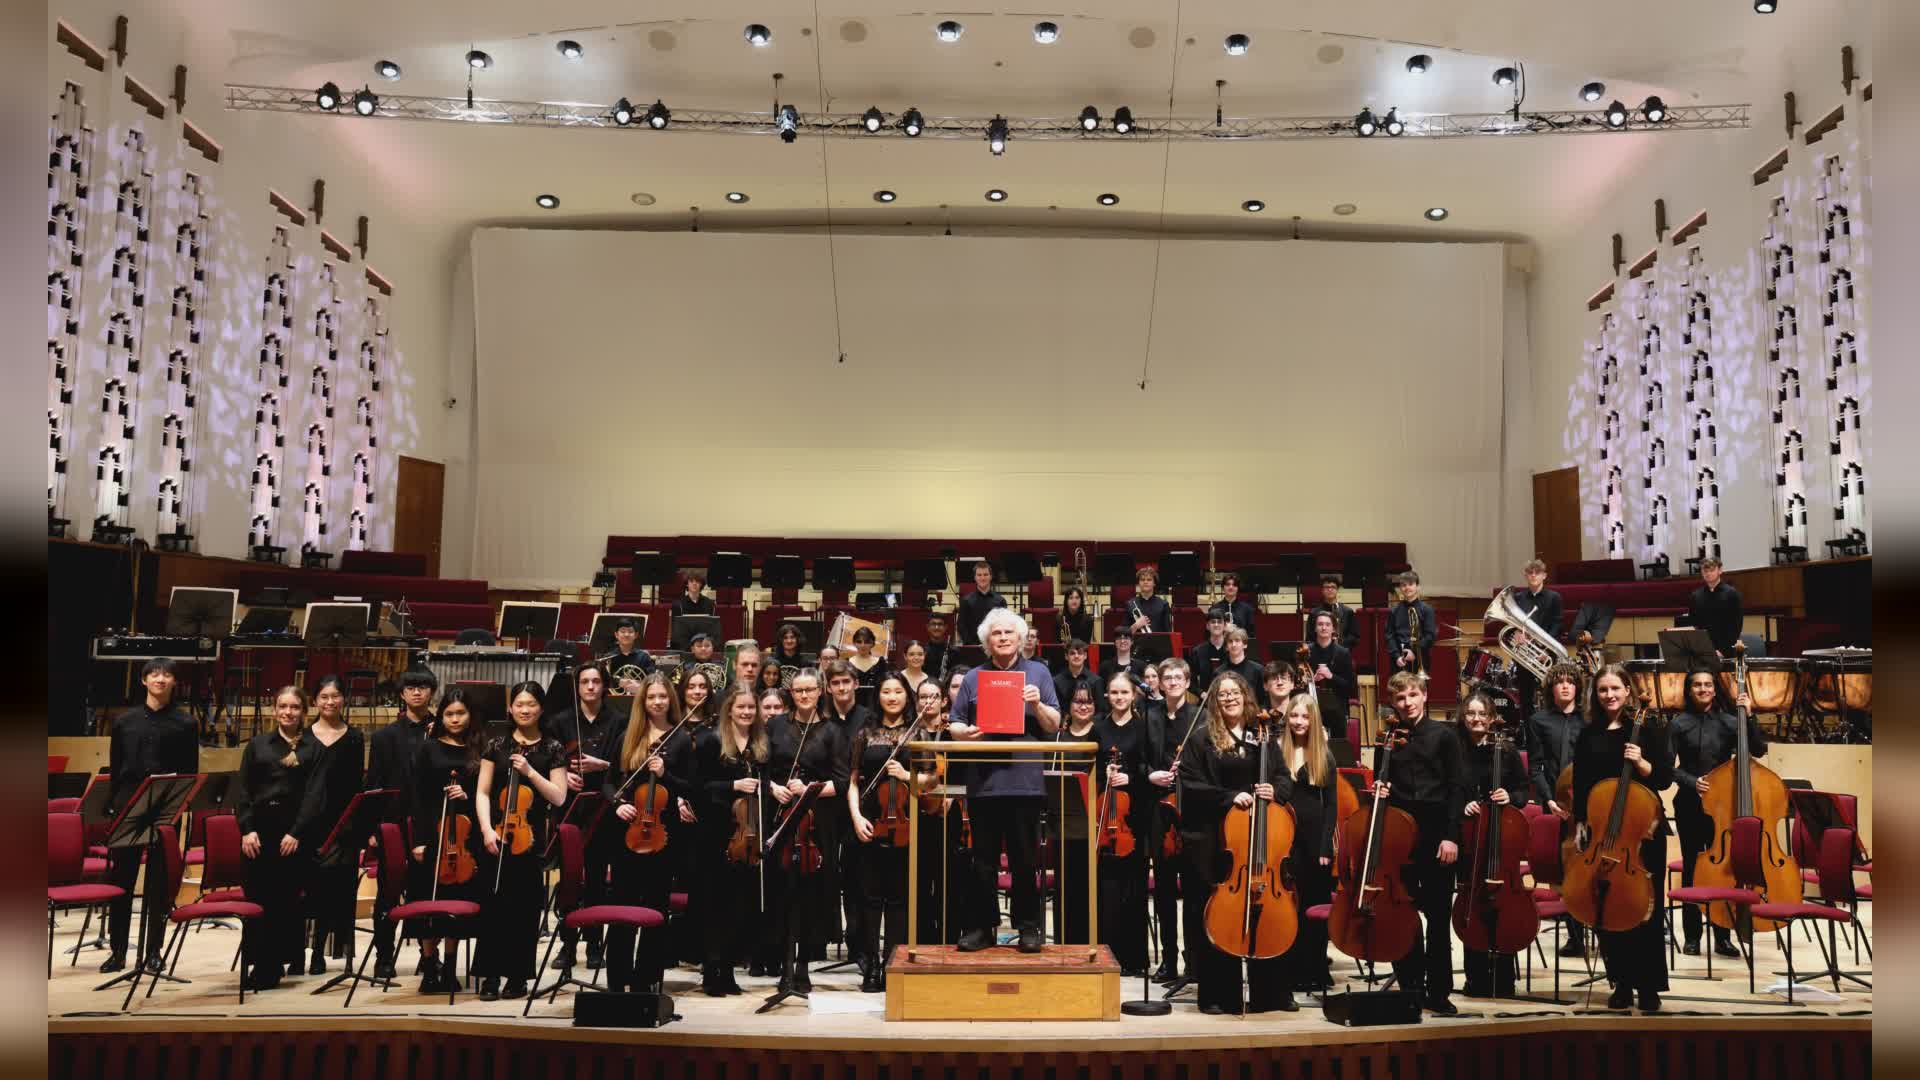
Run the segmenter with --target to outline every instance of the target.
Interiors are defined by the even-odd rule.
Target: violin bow
[[[885,774],[886,765],[894,761],[900,750],[911,740],[914,733],[920,727],[920,719],[917,713],[909,725],[906,734],[897,742],[885,761],[862,792],[860,797],[862,801],[872,794]]]
[[[430,893],[430,899],[437,900],[437,889],[439,882],[439,868],[438,864],[443,852],[445,836],[445,831],[450,795],[443,789],[443,802],[439,825],[436,835],[433,883]],[[456,778],[457,772],[449,769],[449,785]]]

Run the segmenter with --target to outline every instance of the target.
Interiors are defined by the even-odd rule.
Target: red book
[[[1026,731],[1024,693],[1026,682],[1024,672],[1018,670],[1008,671],[990,669],[979,672],[976,697],[976,724],[983,733],[1024,735]]]

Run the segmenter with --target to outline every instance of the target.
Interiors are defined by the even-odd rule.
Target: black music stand
[[[669,648],[685,651],[692,636],[697,633],[704,633],[717,643],[722,635],[721,620],[717,615],[673,614],[670,621]]]
[[[531,644],[535,639],[544,644],[556,638],[560,607],[558,603],[506,601],[501,606],[499,630],[496,638],[514,638],[521,642],[520,648],[528,652],[535,651]]]
[[[1001,555],[1001,579],[1007,583],[1024,585],[1043,578],[1043,574],[1038,557],[1032,551],[1003,551]]]
[[[399,789],[386,788],[365,790],[355,794],[315,852],[315,863],[320,866],[337,867],[347,859],[357,860],[375,829],[385,820],[390,806],[398,801]],[[346,962],[343,971],[312,991],[313,995],[321,994],[355,977],[352,941],[350,937]],[[391,981],[375,977],[375,984],[391,986]]]
[[[707,586],[714,588],[744,588],[750,585],[752,580],[752,556],[739,552],[715,552],[709,558]]]
[[[906,560],[903,574],[905,586],[932,591],[944,591],[948,584],[946,564],[942,559],[923,558]]]
[[[205,781],[204,774],[156,774],[144,779],[109,825],[106,841],[109,850],[145,847],[148,875],[160,875],[159,891],[164,892],[168,876],[167,857],[161,842],[160,826],[177,819]],[[140,913],[138,947],[135,962],[130,969],[94,988],[102,990],[133,979],[122,1011],[129,1006],[139,978],[145,974],[183,984],[189,981],[172,976],[158,969],[148,970],[146,925],[150,917],[150,905],[143,896]],[[150,880],[146,892],[156,891]]]
[[[58,775],[77,777],[83,782],[83,789],[73,793],[80,798],[79,811],[84,827],[100,826],[109,823],[108,804],[111,797],[111,783],[106,767],[102,766],[100,771],[93,774],[71,773]],[[107,938],[107,920],[103,919],[96,923],[96,938],[91,941],[81,941],[65,950],[69,954],[76,954],[88,948],[108,949],[109,945]],[[49,797],[60,797],[51,792]]]
[[[855,584],[855,572],[854,561],[851,556],[824,556],[815,558],[812,573],[812,582],[815,589],[823,592],[851,592]]]
[[[800,821],[807,815],[818,801],[825,782],[815,781],[808,784],[799,799],[786,813],[764,843],[761,856],[763,862],[777,859],[781,851],[792,843]],[[807,994],[786,990],[776,990],[755,1011],[755,1015],[770,1011],[791,997],[806,998]],[[792,962],[789,949],[789,955],[783,959],[783,967]]]
[[[766,556],[761,571],[761,583],[764,588],[797,590],[805,586],[805,561],[798,555],[779,554]]]
[[[1296,589],[1296,604],[1303,612],[1307,607],[1305,597],[1308,590],[1318,585],[1320,575],[1317,556],[1309,552],[1278,553],[1274,559],[1275,575],[1277,579],[1276,590]]]
[[[238,589],[188,587],[176,586],[170,592],[165,631],[168,636],[218,639],[227,637],[233,630],[238,599]]]
[[[1173,643],[1174,633],[1137,633],[1133,635],[1132,656],[1148,663],[1157,663],[1172,657],[1174,650]]]
[[[981,644],[963,644],[951,639],[948,646],[948,670],[951,671],[959,662],[964,662],[967,668],[976,668],[982,666],[987,662],[987,655],[985,646]]]
[[[1162,556],[1158,566],[1158,584],[1160,588],[1170,591],[1175,588],[1198,587],[1201,583],[1200,562],[1196,551],[1169,551]]]
[[[1700,668],[1718,672],[1721,666],[1721,661],[1706,630],[1693,628],[1663,629],[1658,634],[1663,669],[1684,673]]]
[[[630,568],[632,582],[636,587],[649,586],[654,587],[654,600],[658,602],[660,588],[675,581],[678,570],[675,556],[671,553],[648,551],[632,553]]]
[[[1133,555],[1128,552],[1097,551],[1093,558],[1091,569],[1094,584],[1101,586],[1130,585],[1134,583],[1137,568]]]
[[[309,647],[339,649],[364,645],[367,637],[367,621],[370,616],[371,605],[364,602],[340,603],[316,603],[307,604],[302,636]]]
[[[239,636],[259,636],[288,634],[294,609],[277,607],[249,607],[235,632]]]

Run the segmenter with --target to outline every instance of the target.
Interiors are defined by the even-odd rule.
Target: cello
[[[1635,762],[1624,759],[1619,777],[1600,780],[1588,793],[1585,809],[1587,832],[1584,842],[1576,840],[1574,854],[1567,860],[1560,893],[1570,915],[1579,923],[1597,931],[1624,932],[1638,927],[1653,915],[1653,880],[1639,849],[1661,819],[1662,808],[1659,796],[1650,787],[1634,782]],[[1628,741],[1637,744],[1644,724],[1644,709],[1635,708]],[[1604,822],[1598,830],[1592,826],[1595,821]]]
[[[1805,885],[1797,861],[1779,839],[1790,801],[1780,776],[1752,758],[1748,734],[1749,717],[1747,708],[1740,705],[1734,756],[1707,773],[1708,791],[1699,797],[1704,811],[1714,820],[1713,842],[1695,856],[1693,881],[1696,887],[1751,888],[1768,903],[1800,903]],[[1732,862],[1732,831],[1735,818],[1756,816],[1760,821],[1760,861],[1765,882],[1736,882]],[[1707,914],[1714,926],[1736,930],[1741,920],[1732,904],[1722,902],[1707,905]],[[1745,643],[1735,643],[1735,682],[1740,695],[1746,696]],[[1752,918],[1750,931],[1769,931],[1780,926],[1776,920]]]
[[[1477,952],[1516,955],[1526,950],[1538,936],[1540,921],[1530,890],[1522,883],[1520,867],[1528,845],[1529,829],[1525,815],[1517,806],[1495,804],[1490,798],[1483,801],[1483,810],[1468,824],[1461,848],[1461,864],[1468,868],[1468,882],[1457,892],[1451,922],[1465,949]],[[1487,742],[1493,757],[1491,789],[1505,789],[1501,767],[1512,739],[1504,734],[1497,734]]]
[[[1379,736],[1380,765],[1371,803],[1360,807],[1340,826],[1335,865],[1337,883],[1328,923],[1329,940],[1340,951],[1360,961],[1392,963],[1407,955],[1419,940],[1421,926],[1418,911],[1398,871],[1409,861],[1418,837],[1418,824],[1407,811],[1387,804],[1383,788],[1388,778],[1392,751],[1407,742],[1406,729],[1391,725]]]
[[[1298,935],[1299,910],[1289,862],[1295,831],[1293,808],[1255,794],[1251,808],[1230,807],[1220,827],[1221,846],[1230,858],[1230,871],[1214,888],[1205,905],[1204,918],[1208,939],[1225,954],[1251,959],[1269,959],[1284,954]],[[1255,783],[1267,782],[1272,722],[1264,710],[1258,714],[1260,747]]]

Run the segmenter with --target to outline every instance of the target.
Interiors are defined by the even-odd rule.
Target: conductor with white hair
[[[997,883],[1000,855],[1004,851],[1011,880],[1010,909],[1021,952],[1036,953],[1042,951],[1041,901],[1037,883],[1038,830],[1044,801],[1043,762],[1037,757],[1030,761],[977,763],[969,767],[967,802],[971,825],[971,850],[975,887],[970,891],[970,909],[962,912],[957,922],[964,928],[956,946],[963,952],[979,951],[995,944],[999,922]],[[1045,664],[1020,656],[1027,631],[1026,621],[1010,609],[997,608],[988,612],[979,625],[979,638],[987,648],[988,664],[968,672],[952,703],[948,733],[955,739],[1038,739],[1059,730],[1061,714],[1051,674]],[[988,669],[1023,672],[1026,730],[1022,735],[994,735],[981,732],[977,724],[978,675]]]

